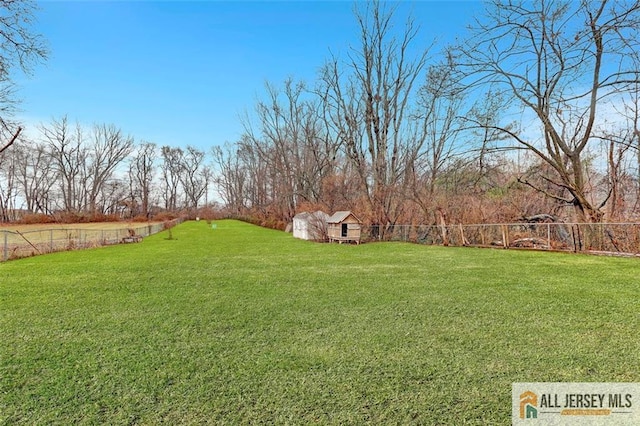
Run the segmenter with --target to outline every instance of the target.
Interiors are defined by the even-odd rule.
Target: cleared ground
[[[34,257],[0,264],[0,424],[407,424],[511,424],[511,382],[640,382],[640,285],[638,260],[549,253],[463,248],[428,247],[403,243],[374,243],[357,246],[318,244],[292,239],[291,235],[232,221],[221,221],[215,230],[204,222],[190,222],[146,239],[142,243]]]
[[[106,245],[121,242],[123,238],[133,235],[147,236],[164,229],[164,222],[99,222],[97,223],[56,224],[13,225],[0,227],[0,261],[32,256],[60,251],[73,250]]]
[[[39,224],[30,224],[26,225],[22,224],[0,224],[0,231],[12,231],[27,232],[54,229],[80,229],[99,230],[103,229],[107,230],[116,229],[147,226],[146,225],[159,223],[161,222],[98,222],[94,223],[84,223],[62,224],[53,223]]]

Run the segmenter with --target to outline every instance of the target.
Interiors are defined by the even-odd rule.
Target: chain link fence
[[[362,230],[362,241],[401,241],[432,245],[521,248],[578,252],[596,252],[612,254],[640,255],[640,223],[511,223],[506,224],[442,225],[397,225],[387,227],[383,230],[376,226],[364,226]]]
[[[72,229],[56,228],[26,231],[25,232],[0,230],[0,261],[3,261],[42,254],[55,252],[97,247],[128,242],[138,241],[142,238],[152,235],[175,226],[183,221],[182,219],[175,219],[167,222],[110,229],[96,229],[80,228]]]

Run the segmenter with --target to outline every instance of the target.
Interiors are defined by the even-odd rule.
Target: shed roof
[[[328,223],[339,223],[343,221],[351,215],[359,222],[361,221],[350,211],[337,211],[329,218],[327,220]]]
[[[320,210],[317,211],[312,213],[310,212],[303,212],[299,213],[294,216],[294,219],[307,220],[315,219],[316,220],[325,220],[330,217],[329,216],[328,214]]]
[[[316,218],[325,220],[329,218],[331,216],[325,212],[321,210],[319,210],[313,213],[313,214]]]

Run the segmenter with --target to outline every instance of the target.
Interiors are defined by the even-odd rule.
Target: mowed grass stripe
[[[360,246],[319,244],[293,239],[291,235],[234,221],[219,221],[215,230],[204,222],[188,222],[173,229],[171,241],[167,232],[145,239],[143,243],[41,256],[0,264],[0,424],[155,424],[322,423],[509,424],[512,381],[640,381],[639,264],[637,260],[534,252],[432,247],[398,243],[365,244]]]

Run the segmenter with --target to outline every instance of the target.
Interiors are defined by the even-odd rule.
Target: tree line
[[[194,212],[217,199],[225,213],[280,227],[301,210],[353,210],[364,222],[380,225],[381,232],[395,224],[509,222],[543,214],[560,220],[586,222],[635,220],[640,212],[640,36],[640,5],[637,1],[486,1],[485,8],[456,43],[447,47],[420,43],[420,23],[410,16],[402,23],[400,5],[376,1],[354,4],[354,16],[360,38],[349,50],[326,59],[314,83],[286,79],[282,84],[266,83],[263,94],[243,120],[244,131],[239,140],[212,147],[209,151],[136,143],[114,126],[97,125],[90,129],[70,125],[66,117],[41,125],[39,141],[21,141],[2,153],[0,167],[0,213],[10,211],[20,199],[29,211],[47,213],[64,211],[148,216],[159,210]]]
[[[206,159],[206,153],[194,147],[181,148],[165,146],[159,147],[149,142],[135,143],[134,138],[125,134],[114,125],[96,124],[88,128],[77,123],[71,124],[66,116],[39,126],[39,137],[32,140],[23,138],[2,154],[0,166],[0,218],[7,221],[14,219],[16,214],[24,212],[47,215],[64,214],[93,219],[108,215],[130,218],[137,217],[149,218],[160,212],[195,212],[208,202],[207,194],[212,180],[212,170]]]
[[[265,99],[255,105],[255,118],[245,120],[245,133],[240,141],[215,150],[218,181],[225,204],[237,214],[254,214],[286,221],[300,208],[353,209],[369,223],[388,226],[401,223],[478,222],[512,221],[543,213],[564,220],[589,222],[637,219],[640,198],[639,53],[640,5],[636,2],[614,1],[560,1],[504,2],[486,2],[484,14],[478,17],[462,40],[436,54],[418,43],[419,25],[411,17],[397,33],[396,5],[378,2],[356,3],[355,18],[361,38],[343,57],[335,56],[326,61],[314,85],[287,80],[279,87],[267,83]]]

